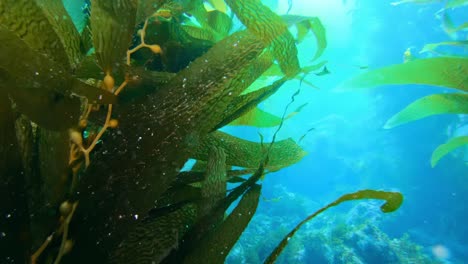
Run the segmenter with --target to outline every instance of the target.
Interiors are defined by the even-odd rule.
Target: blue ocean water
[[[271,1],[270,5],[280,14],[294,14],[320,17],[327,30],[328,46],[324,56],[331,74],[323,76],[307,76],[307,80],[318,86],[320,90],[292,81],[276,95],[261,105],[262,109],[281,116],[293,93],[301,89],[289,111],[307,102],[306,107],[294,117],[287,120],[279,133],[279,139],[290,138],[297,140],[312,128],[299,144],[309,153],[301,162],[278,172],[267,175],[263,183],[262,200],[254,218],[228,258],[227,263],[256,263],[262,261],[287,232],[305,217],[343,194],[363,189],[397,190],[406,197],[402,206],[396,213],[382,215],[379,210],[380,202],[351,202],[330,210],[310,222],[294,236],[277,263],[468,263],[468,228],[466,224],[468,191],[466,183],[468,172],[467,148],[461,148],[441,160],[437,166],[431,168],[430,159],[434,149],[458,133],[466,135],[467,117],[460,115],[437,115],[390,129],[383,128],[386,121],[413,101],[426,95],[454,91],[444,88],[419,85],[387,86],[364,90],[341,92],[335,88],[345,80],[364,71],[403,62],[405,50],[409,49],[413,57],[426,58],[441,54],[419,52],[425,44],[453,40],[467,40],[466,31],[455,35],[448,35],[441,25],[443,3],[425,4],[406,3],[394,6],[388,1],[336,1],[294,1]],[[259,142],[258,132],[265,136],[265,140],[270,139],[275,129],[254,129],[242,127],[227,127],[226,131]],[[299,46],[300,61],[307,63],[314,53],[314,39]],[[457,25],[466,21],[468,10],[467,6],[448,11]],[[467,49],[448,48],[442,52],[467,55]]]

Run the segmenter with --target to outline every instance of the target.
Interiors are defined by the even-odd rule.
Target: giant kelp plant
[[[207,8],[205,1],[133,0],[91,0],[86,9],[86,26],[78,31],[61,0],[1,0],[0,5],[0,119],[1,239],[2,262],[61,263],[222,263],[255,212],[262,186],[257,183],[264,174],[297,163],[306,153],[291,139],[256,144],[216,130],[246,115],[241,124],[279,126],[284,121],[255,107],[276,92],[287,81],[320,69],[325,62],[300,68],[296,47],[310,31],[317,37],[318,48],[313,58],[318,60],[326,46],[325,29],[317,17],[278,16],[259,1],[210,0],[211,8]],[[382,199],[388,201],[381,209],[388,212],[398,209],[403,199],[399,193],[366,190],[344,196],[307,219],[343,201],[359,199]],[[275,76],[277,81],[262,87],[251,87],[255,80]],[[302,222],[278,247],[267,261],[272,263]],[[181,168],[190,157],[198,161],[191,171],[181,172]],[[227,217],[226,210],[238,197],[241,201]],[[236,188],[227,191],[226,182],[239,182]],[[244,26],[235,30],[235,16]],[[297,35],[293,37],[288,27],[296,27]]]

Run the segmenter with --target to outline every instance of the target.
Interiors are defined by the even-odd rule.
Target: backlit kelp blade
[[[383,128],[389,129],[406,123],[424,118],[432,115],[443,114],[468,114],[468,94],[454,93],[450,94],[436,94],[427,96],[417,100],[412,103],[404,109],[389,119]]]
[[[32,49],[40,53],[47,54],[54,61],[62,66],[66,70],[70,70],[70,62],[64,47],[60,38],[54,30],[46,15],[37,3],[32,0],[2,0],[0,3],[0,25],[10,30],[24,41]],[[2,50],[2,52],[9,55],[14,54]],[[18,47],[18,52],[21,52],[21,47]]]
[[[467,5],[468,5],[468,1],[466,0],[450,0],[448,1],[447,1],[446,5],[446,9],[452,8],[456,8],[461,7]]]
[[[320,57],[323,53],[327,47],[326,30],[321,21],[318,17],[311,17],[292,15],[283,15],[282,18],[288,26],[295,25],[297,32],[296,40],[299,44],[303,41],[309,31],[310,31],[314,34],[317,44],[317,49],[311,61],[313,61]]]
[[[97,60],[103,71],[107,74],[111,74],[113,70],[117,68],[124,62],[124,58],[129,47],[134,29],[136,16],[137,0],[119,0],[115,1],[101,0],[91,0],[91,15],[90,19],[93,41]]]
[[[459,47],[468,48],[468,41],[446,41],[448,42],[443,42],[426,44],[422,49],[420,52],[420,53],[429,52],[436,52],[436,49],[441,46],[450,46]]]
[[[251,110],[235,120],[228,125],[235,126],[253,126],[261,128],[262,127],[273,127],[277,126],[281,123],[282,119],[279,117],[265,111],[257,107],[256,107]]]
[[[437,147],[434,151],[431,158],[431,167],[435,167],[440,160],[441,159],[450,152],[458,148],[468,144],[468,136],[459,136],[461,137],[456,137],[449,140],[448,142]]]
[[[274,263],[277,258],[281,253],[288,243],[289,241],[295,234],[304,224],[331,207],[336,206],[343,202],[348,201],[368,199],[372,199],[385,200],[385,202],[380,208],[383,213],[389,213],[397,210],[401,205],[403,201],[403,197],[401,193],[397,192],[390,192],[370,190],[364,190],[353,193],[347,194],[342,196],[338,199],[310,215],[300,222],[294,229],[289,232],[277,246],[265,261],[264,264],[270,264]]]
[[[277,81],[270,85],[263,88],[237,97],[231,102],[223,113],[222,120],[219,124],[215,126],[215,130],[216,129],[220,128],[232,122],[257,106],[261,102],[265,100],[275,93],[287,80],[284,78]]]
[[[438,58],[421,59],[410,61],[406,63],[394,65],[366,72],[355,77],[341,84],[338,89],[347,90],[354,89],[369,88],[383,85],[404,84],[422,84],[445,87],[468,91],[468,58],[456,57],[436,57]]]
[[[263,147],[261,143],[256,143],[238,138],[222,132],[215,131],[202,140],[198,149],[193,154],[192,158],[200,160],[207,160],[207,154],[210,146],[215,146],[222,147],[226,153],[226,164],[229,165],[238,166],[246,168],[256,168],[263,158],[266,146],[271,143],[264,143]],[[287,139],[285,140],[277,141],[270,150],[269,159],[266,169],[275,171],[299,162],[307,153],[291,139]]]
[[[266,6],[262,4],[260,0],[251,0],[247,1],[241,0],[227,0],[226,2],[242,23],[256,36],[266,45],[270,46],[272,53],[277,60],[286,77],[293,78],[300,70],[299,62],[297,56],[297,50],[294,39],[289,31],[287,26],[280,17]]]

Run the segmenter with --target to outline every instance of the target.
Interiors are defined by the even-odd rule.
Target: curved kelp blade
[[[237,206],[221,224],[216,227],[214,231],[203,237],[194,251],[185,258],[184,263],[204,263],[207,259],[211,263],[224,263],[226,257],[245,229],[256,211],[261,191],[261,187],[258,185],[253,185],[243,196]]]
[[[200,21],[201,27],[194,25],[183,25],[182,28],[191,36],[195,38],[209,41],[213,42],[217,42],[229,35],[229,32],[232,27],[232,19],[226,14],[217,10],[214,10],[209,12],[203,13],[204,17],[197,17],[197,21]]]
[[[171,2],[168,0],[139,0],[138,3],[136,19],[136,24],[142,22],[153,14],[159,9],[167,2]]]
[[[266,6],[262,4],[260,0],[226,0],[226,2],[242,23],[256,36],[266,45],[270,46],[273,54],[287,78],[292,78],[299,73],[300,69],[297,53],[298,53],[294,38],[288,30],[287,26],[280,17],[272,11]]]
[[[28,0],[2,0],[0,3],[0,25],[10,30],[24,41],[32,49],[40,53],[46,54],[53,60],[58,63],[68,71],[70,68],[70,63],[66,52],[59,37],[53,29],[54,28],[43,11],[36,3],[36,1]],[[1,53],[10,54],[3,49]],[[19,47],[16,53],[21,52],[21,48]]]
[[[137,0],[120,0],[116,1],[100,0],[91,0],[91,15],[90,19],[94,46],[98,63],[105,72],[109,74],[122,63],[128,49],[134,29],[136,16]]]
[[[420,53],[429,52],[437,52],[435,51],[438,47],[443,46],[452,46],[468,48],[468,40],[466,41],[451,41],[435,43],[426,44],[420,52]]]
[[[326,30],[321,21],[318,17],[311,17],[292,15],[283,15],[282,18],[288,26],[295,25],[297,29],[297,33],[296,40],[298,43],[302,42],[309,31],[313,33],[316,39],[317,45],[317,49],[311,61],[313,61],[320,57],[326,49],[327,45]]]
[[[438,58],[421,59],[408,62],[403,64],[399,64],[370,71],[359,75],[347,81],[340,85],[339,89],[355,89],[375,87],[383,85],[406,84],[422,84],[445,87],[468,91],[468,58],[456,57],[436,57]]]
[[[265,264],[269,264],[274,263],[277,258],[290,240],[299,229],[303,225],[307,222],[311,220],[321,213],[330,208],[338,205],[343,202],[348,201],[367,199],[374,199],[385,200],[386,202],[380,207],[382,212],[387,213],[393,212],[398,209],[401,205],[403,201],[403,195],[398,192],[392,192],[369,190],[364,190],[353,193],[347,194],[342,196],[338,199],[310,215],[298,224],[292,231],[288,233],[264,262]]]
[[[385,125],[384,128],[388,129],[409,122],[421,119],[432,115],[441,114],[468,114],[468,94],[453,93],[451,94],[436,94],[427,96],[417,100],[395,115],[388,120]]]
[[[41,0],[37,2],[40,6],[44,12],[57,35],[60,39],[67,55],[70,66],[74,69],[78,65],[81,60],[83,56],[80,46],[81,39],[80,35],[78,31],[73,23],[72,19],[66,10],[64,6],[62,1],[52,0]]]
[[[230,123],[240,117],[245,113],[255,108],[258,104],[272,95],[287,81],[284,77],[283,79],[279,80],[268,86],[258,90],[236,97],[226,108],[222,117],[222,121],[217,125],[215,126],[215,130],[224,126]]]
[[[246,113],[232,122],[227,125],[234,126],[252,126],[261,128],[278,126],[281,122],[283,120],[279,117],[265,111],[257,107],[256,107]]]
[[[450,152],[460,147],[468,144],[468,136],[459,136],[461,137],[456,137],[451,139],[446,143],[439,146],[434,151],[431,158],[431,167],[435,167],[441,158],[442,158]]]
[[[199,160],[207,160],[210,147],[215,146],[222,147],[226,153],[226,164],[229,165],[238,166],[246,168],[256,168],[263,159],[266,146],[271,143],[266,143],[263,145],[260,143],[244,140],[222,132],[216,131],[203,138],[199,146],[192,155],[192,158]],[[293,139],[287,139],[275,142],[270,150],[269,161],[265,168],[274,171],[289,166],[298,162],[307,154]]]

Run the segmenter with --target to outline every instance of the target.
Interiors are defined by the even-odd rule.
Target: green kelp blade
[[[282,119],[277,116],[267,112],[257,107],[255,107],[238,118],[232,122],[227,125],[234,126],[252,126],[261,128],[272,127],[278,126],[281,123]]]
[[[184,263],[204,263],[207,259],[211,263],[224,263],[226,258],[254,215],[258,205],[261,189],[260,185],[254,185],[243,195],[239,203],[236,207],[222,223],[218,225],[214,231],[202,238],[195,250],[194,250],[184,259]]]
[[[398,192],[392,192],[369,190],[362,190],[357,192],[343,195],[338,199],[310,215],[300,222],[294,229],[289,232],[277,246],[265,261],[264,264],[270,264],[274,263],[277,258],[281,253],[291,239],[299,229],[304,224],[331,207],[336,206],[343,202],[348,201],[367,199],[374,199],[385,200],[386,202],[380,207],[382,212],[387,213],[393,212],[398,209],[401,205],[403,201],[403,195]]]
[[[467,5],[468,5],[468,1],[466,0],[449,0],[446,4],[445,8],[447,9],[450,8],[456,8],[461,7]]]
[[[366,72],[348,80],[341,84],[338,89],[344,90],[368,88],[384,85],[409,84],[422,84],[445,87],[468,91],[468,58],[456,57],[436,57],[438,58],[421,59],[410,61],[406,63],[394,65]]]
[[[297,56],[298,52],[295,43],[294,38],[289,31],[287,26],[280,17],[266,6],[262,4],[260,0],[226,0],[226,2],[231,9],[245,26],[266,45],[269,45],[275,58],[277,59],[280,66],[286,77],[291,78],[298,74],[300,70],[299,61]]]
[[[222,117],[222,121],[217,125],[215,126],[214,130],[222,127],[230,123],[249,111],[256,107],[259,103],[265,100],[272,95],[286,82],[285,78],[277,81],[270,85],[258,90],[236,97],[226,109]]]
[[[0,26],[10,30],[25,42],[32,49],[40,53],[45,54],[50,58],[62,66],[62,70],[67,71],[70,69],[70,63],[66,52],[61,40],[57,34],[53,29],[54,28],[49,21],[42,9],[32,0],[2,0],[0,3]],[[12,53],[2,50],[2,52],[10,55],[22,52],[21,47],[17,47],[18,51]],[[23,63],[27,63],[27,61],[23,61]]]
[[[207,160],[210,147],[214,145],[215,146],[222,147],[226,153],[226,164],[229,165],[238,166],[246,168],[256,168],[263,159],[265,146],[271,143],[264,143],[264,145],[255,142],[244,140],[222,132],[216,131],[211,133],[200,142],[200,146],[196,149],[192,155],[192,158],[199,160]],[[266,169],[274,171],[289,166],[298,162],[307,154],[294,140],[290,139],[274,142],[270,152],[268,165],[266,165]]]
[[[296,39],[298,43],[302,42],[309,31],[310,31],[314,34],[317,44],[317,49],[312,59],[312,61],[316,60],[322,55],[326,48],[327,44],[326,29],[321,21],[318,17],[312,17],[293,15],[283,15],[282,18],[288,26],[295,25],[297,29],[297,35]]]
[[[406,123],[424,118],[432,115],[441,114],[468,114],[468,94],[456,93],[449,94],[435,94],[424,97],[415,101],[389,119],[386,123],[384,127],[386,129],[392,128]]]
[[[435,43],[430,43],[425,45],[419,53],[432,52],[433,52],[440,46],[456,46],[468,48],[468,40],[466,41],[450,41]]]
[[[60,39],[67,55],[68,56],[69,64],[73,69],[78,65],[82,58],[83,54],[82,54],[80,45],[81,39],[80,35],[73,22],[72,19],[66,10],[64,6],[62,1],[52,0],[37,0],[38,5],[42,8],[50,23],[57,35]]]
[[[90,19],[93,41],[97,60],[103,71],[107,73],[111,73],[113,69],[118,68],[124,61],[126,52],[129,47],[134,30],[136,16],[137,0],[119,0],[115,1],[101,0],[91,0],[91,15]]]
[[[434,151],[431,158],[431,167],[435,167],[441,158],[442,158],[450,152],[460,147],[468,144],[468,136],[460,136],[450,139],[448,142],[437,147]]]
[[[396,6],[402,4],[408,3],[425,4],[438,2],[442,2],[442,0],[403,0],[396,2],[392,2],[391,5]]]

